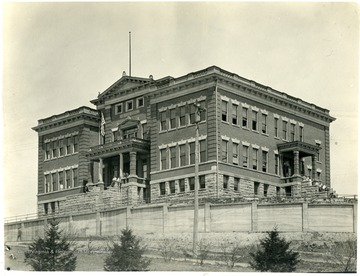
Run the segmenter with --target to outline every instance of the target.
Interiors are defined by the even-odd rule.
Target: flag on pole
[[[103,114],[101,111],[101,135],[104,136],[105,136],[105,122],[106,124],[105,119]]]

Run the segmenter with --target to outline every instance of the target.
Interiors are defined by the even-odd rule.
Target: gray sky
[[[357,145],[359,36],[358,7],[357,3],[287,3],[283,2],[249,3],[240,2],[218,3],[213,2],[181,3],[92,3],[3,3],[3,136],[5,217],[36,212],[37,174],[37,133],[30,128],[37,125],[37,120],[84,105],[92,107],[90,101],[121,77],[123,70],[128,71],[128,32],[132,31],[132,76],[148,77],[151,73],[155,79],[169,75],[176,77],[214,65],[328,109],[337,120],[331,124],[331,151],[332,185],[339,194],[357,194]]]

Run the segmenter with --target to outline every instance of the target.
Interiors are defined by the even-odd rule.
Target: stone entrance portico
[[[150,196],[149,187],[149,177],[148,173],[149,161],[149,141],[133,137],[129,138],[93,147],[89,151],[88,156],[90,164],[89,177],[89,186],[99,186],[100,190],[107,189],[118,190],[125,204],[130,205],[142,202],[147,202]]]
[[[301,186],[303,183],[307,183],[311,186],[320,182],[316,177],[316,158],[320,149],[322,149],[319,146],[299,141],[295,141],[293,142],[289,142],[278,144],[278,150],[280,158],[280,164],[281,186],[286,187],[293,187],[294,191],[298,191],[301,190]],[[304,158],[311,158],[311,169],[309,169],[309,174],[311,170],[311,175],[307,175],[305,170],[304,163]]]

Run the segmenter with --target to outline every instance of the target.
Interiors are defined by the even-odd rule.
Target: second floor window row
[[[79,140],[78,135],[74,135],[74,136],[67,137],[53,141],[48,142],[44,143],[45,153],[45,160],[48,160],[57,158],[73,154],[78,152],[79,148]]]

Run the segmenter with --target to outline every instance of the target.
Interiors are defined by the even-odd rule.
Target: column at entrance
[[[130,152],[130,177],[135,177],[136,175],[137,159],[136,161],[137,157],[137,153],[135,152]]]
[[[98,178],[99,180],[98,184],[101,190],[105,189],[104,188],[103,175],[103,158],[99,158],[99,174]]]
[[[300,175],[299,170],[300,165],[299,160],[299,151],[295,151],[293,152],[294,156],[294,176],[298,176]]]
[[[121,152],[119,155],[119,178],[122,179],[123,177],[123,155]]]
[[[317,180],[315,179],[316,177],[316,156],[314,155],[311,156],[312,162],[312,172],[311,170],[312,174],[312,181],[313,181]]]

